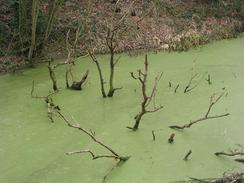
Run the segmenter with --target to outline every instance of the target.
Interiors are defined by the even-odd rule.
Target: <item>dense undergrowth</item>
[[[193,0],[189,1],[181,0],[158,0],[150,1],[146,0],[140,1],[136,0],[130,10],[129,22],[135,28],[119,41],[116,52],[131,52],[137,50],[157,50],[180,51],[185,51],[192,47],[196,47],[214,40],[224,39],[236,37],[242,33],[244,29],[244,0]],[[50,15],[51,6],[50,2],[46,0],[41,0],[39,6],[39,12],[37,18],[36,35],[33,59],[43,56],[50,55],[54,57],[61,56],[65,53],[65,39],[67,31],[70,30],[71,40],[74,39],[76,30],[78,25],[82,26],[81,37],[77,46],[80,54],[84,54],[84,49],[87,42],[93,45],[94,52],[99,53],[107,53],[108,49],[103,41],[105,36],[102,25],[107,21],[108,17],[112,17],[114,12],[123,14],[131,1],[120,1],[115,5],[113,1],[105,0],[101,1],[55,0],[60,3],[59,8],[55,9],[56,13],[52,28],[49,33],[48,39],[45,41],[46,33],[48,29],[48,23]],[[30,60],[26,61],[32,43],[31,34],[33,22],[31,18],[31,3],[26,5],[26,18],[24,24],[19,17],[21,11],[19,3],[28,2],[23,0],[0,0],[1,9],[0,14],[0,72],[5,72],[17,70],[30,63]],[[26,25],[25,29],[22,25]]]

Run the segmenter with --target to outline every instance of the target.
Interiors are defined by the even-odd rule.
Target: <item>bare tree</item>
[[[128,7],[126,7],[124,11],[116,11],[120,8],[118,8],[119,1],[115,1],[114,5],[110,5],[109,9],[110,8],[114,9],[112,15],[107,15],[105,20],[99,21],[96,25],[96,30],[101,30],[98,36],[92,35],[90,29],[86,29],[88,32],[86,37],[89,37],[90,40],[86,40],[86,47],[88,51],[89,55],[94,63],[96,64],[98,71],[100,79],[102,96],[104,97],[113,97],[116,90],[122,89],[122,87],[114,87],[115,67],[121,57],[116,58],[116,54],[121,46],[121,45],[125,44],[126,40],[128,36],[134,35],[132,29],[136,28],[135,27],[128,17],[133,7],[134,1],[132,1]],[[101,40],[101,47],[108,52],[110,56],[109,61],[110,72],[109,79],[109,88],[108,92],[105,92],[104,82],[104,78],[102,72],[99,62],[94,53],[95,47],[94,45],[97,45],[97,42],[93,43],[92,38],[96,40],[96,37],[105,38]],[[86,19],[84,24],[88,24]]]
[[[196,120],[190,121],[191,122],[181,126],[175,125],[169,126],[170,128],[175,129],[180,129],[182,130],[186,128],[190,128],[193,125],[202,121],[212,119],[218,118],[225,117],[231,114],[229,113],[225,113],[225,114],[209,116],[209,112],[210,113],[213,106],[223,97],[225,93],[224,92],[222,93],[218,96],[215,99],[215,94],[212,95],[210,99],[210,103],[206,113],[203,117]]]
[[[75,66],[75,62],[77,57],[76,49],[78,40],[81,33],[81,29],[79,25],[78,27],[75,34],[75,38],[73,42],[71,44],[69,40],[71,38],[69,37],[70,31],[67,32],[66,37],[66,43],[67,57],[65,61],[57,63],[54,63],[54,62],[53,58],[49,59],[48,60],[48,65],[49,75],[52,82],[53,88],[54,91],[58,91],[57,81],[55,71],[55,69],[59,67],[59,66],[66,65],[66,87],[69,88],[76,90],[81,90],[82,86],[85,82],[89,73],[87,69],[86,73],[83,76],[80,81],[74,81],[74,77],[72,72],[72,68]],[[72,80],[72,84],[70,88],[70,85],[69,87],[68,78],[70,74]]]
[[[155,103],[155,98],[157,90],[157,86],[159,81],[161,78],[163,73],[162,73],[155,77],[154,86],[149,96],[147,93],[147,83],[148,69],[148,65],[147,54],[145,57],[144,67],[144,72],[140,69],[136,72],[138,72],[137,76],[132,72],[130,73],[132,78],[136,80],[138,80],[141,85],[141,89],[143,98],[143,100],[141,104],[141,111],[134,117],[135,121],[135,123],[133,127],[126,127],[133,130],[134,131],[136,131],[138,129],[140,122],[142,118],[145,114],[150,113],[156,112],[163,108],[163,106],[156,106]],[[148,108],[151,103],[153,103],[153,109],[148,109]]]

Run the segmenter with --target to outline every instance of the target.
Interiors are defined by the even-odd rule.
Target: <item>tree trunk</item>
[[[28,55],[28,60],[31,60],[33,56],[33,53],[35,49],[36,45],[36,34],[37,22],[39,11],[39,0],[33,0],[32,3],[32,31],[31,40],[31,44]]]
[[[113,97],[115,89],[114,91],[114,88],[113,84],[114,76],[114,65],[115,67],[114,62],[114,55],[113,51],[111,51],[110,64],[110,88],[107,96],[109,97]]]
[[[97,60],[95,63],[97,67],[99,74],[100,81],[101,87],[101,92],[103,97],[106,98],[107,97],[105,92],[104,85],[104,80],[102,74],[101,67],[100,69],[100,65]]]
[[[138,130],[141,119],[144,113],[142,112],[140,112],[136,117],[136,121],[133,127],[133,131],[134,131]]]
[[[45,32],[43,44],[45,45],[47,42],[52,29],[53,24],[55,16],[56,13],[58,9],[61,2],[59,1],[61,0],[54,0],[54,1],[49,3],[49,16],[47,26]]]
[[[18,11],[19,15],[18,14],[19,31],[19,37],[21,45],[22,50],[25,46],[25,42],[26,43],[28,39],[29,41],[28,36],[28,31],[29,33],[28,25],[29,21],[28,16],[28,11],[30,10],[29,8],[31,4],[32,3],[30,3],[25,0],[20,0],[19,3],[19,7]]]
[[[57,82],[55,74],[53,69],[50,63],[49,62],[48,68],[50,77],[52,81],[53,87],[53,89],[55,92],[58,91]]]

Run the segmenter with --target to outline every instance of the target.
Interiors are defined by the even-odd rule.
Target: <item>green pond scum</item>
[[[123,53],[115,69],[115,86],[124,88],[115,93],[114,97],[105,99],[101,97],[99,78],[96,67],[89,57],[83,58],[76,62],[74,69],[75,80],[79,80],[82,74],[89,68],[89,74],[86,84],[81,91],[66,90],[65,79],[65,66],[57,67],[56,72],[57,81],[61,91],[51,97],[61,110],[70,120],[75,121],[81,126],[96,132],[95,136],[121,155],[130,156],[129,160],[114,169],[106,179],[106,183],[166,183],[195,177],[200,178],[221,177],[224,172],[232,171],[237,172],[244,171],[244,164],[235,161],[230,157],[218,157],[213,154],[219,151],[226,151],[231,148],[235,148],[237,144],[244,144],[244,86],[243,82],[244,74],[244,38],[237,39],[227,40],[215,42],[196,49],[192,49],[187,52],[162,52],[148,54],[148,87],[150,92],[153,86],[154,78],[159,72],[164,72],[157,88],[156,103],[163,106],[163,109],[155,113],[147,114],[143,117],[138,130],[134,132],[125,127],[134,125],[134,116],[139,112],[142,99],[140,84],[131,78],[130,73],[144,67],[144,55],[130,57]],[[30,94],[33,80],[35,81],[35,93],[41,96],[47,95],[52,88],[52,85],[46,65],[42,64],[34,68],[15,74],[8,74],[0,76],[0,183],[102,183],[104,176],[118,163],[112,159],[102,159],[92,160],[89,154],[82,154],[66,155],[67,152],[85,149],[90,149],[96,154],[106,154],[110,152],[94,143],[87,135],[67,126],[58,116],[53,116],[54,124],[48,119],[46,103],[42,100],[31,98]],[[215,93],[219,94],[223,92],[227,93],[211,110],[212,115],[231,113],[225,117],[202,121],[182,131],[168,128],[172,125],[183,125],[199,118],[206,113],[211,95]],[[183,93],[194,71],[201,76],[206,73],[206,77],[191,92]],[[105,79],[109,77],[109,55],[98,56]],[[174,132],[174,143],[168,143],[168,139]],[[192,150],[187,161],[183,160],[188,150]],[[211,85],[208,80],[208,73],[211,77]],[[108,89],[108,79],[104,85]],[[155,137],[153,141],[152,130]]]

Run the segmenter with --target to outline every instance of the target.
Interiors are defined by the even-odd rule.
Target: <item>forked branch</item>
[[[218,98],[215,98],[215,94],[212,95],[210,99],[210,103],[206,113],[203,117],[196,120],[190,121],[191,122],[186,124],[182,126],[175,125],[171,126],[168,126],[173,129],[180,129],[182,130],[186,128],[190,128],[193,125],[202,121],[212,119],[218,118],[225,117],[231,114],[229,113],[225,113],[225,114],[209,116],[209,114],[211,111],[213,106],[223,97],[225,93],[224,92],[222,93],[218,96],[216,97]]]
[[[190,79],[184,90],[184,93],[187,93],[196,88],[201,82],[205,77],[205,75],[208,73],[204,73],[197,81],[195,81],[197,78],[198,74],[196,73],[197,74],[192,74]]]
[[[153,88],[149,95],[147,93],[147,83],[148,69],[148,65],[147,54],[145,57],[144,67],[144,71],[141,71],[141,69],[137,70],[137,75],[135,75],[132,71],[130,74],[133,79],[138,80],[141,85],[142,96],[143,100],[141,104],[141,110],[135,117],[135,123],[133,127],[127,127],[127,128],[132,130],[135,131],[138,129],[140,122],[142,118],[145,114],[150,113],[156,112],[163,108],[163,106],[156,106],[155,103],[155,98],[157,90],[157,86],[161,78],[163,73],[160,73],[155,79]],[[148,109],[149,106],[153,104],[152,109]]]
[[[244,155],[244,148],[243,146],[238,144],[238,148],[234,149],[230,149],[228,152],[223,151],[217,152],[214,154],[217,156],[224,156],[237,157],[235,156],[243,157]],[[242,158],[236,158],[235,161],[244,162],[244,159]]]
[[[61,112],[62,111],[56,111],[59,116],[63,119],[66,124],[67,125],[72,128],[76,129],[84,133],[90,137],[93,141],[104,148],[109,151],[112,155],[102,155],[96,156],[92,151],[88,150],[85,150],[70,152],[66,154],[88,153],[90,153],[93,158],[93,159],[104,158],[113,158],[117,160],[117,159],[121,161],[126,161],[130,158],[127,156],[128,157],[121,156],[117,153],[110,147],[101,141],[96,138],[93,132],[82,127],[77,123],[76,125],[72,124]]]

